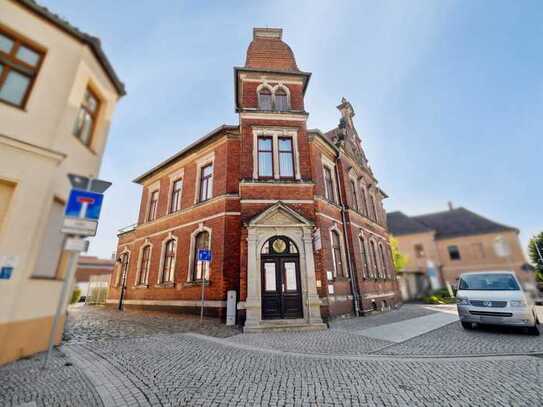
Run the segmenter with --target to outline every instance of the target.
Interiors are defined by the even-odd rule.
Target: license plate
[[[480,317],[480,321],[481,323],[494,324],[498,324],[504,321],[502,317],[483,316]]]

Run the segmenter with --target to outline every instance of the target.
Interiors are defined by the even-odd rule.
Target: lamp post
[[[126,263],[121,260],[121,257],[117,259],[117,262],[121,264],[121,273],[122,271],[121,278],[121,291],[119,301],[118,308],[119,312],[124,310],[124,296],[126,288],[127,271],[127,267],[125,265]],[[126,257],[126,254],[121,255]]]

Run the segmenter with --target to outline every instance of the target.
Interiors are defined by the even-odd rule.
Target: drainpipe
[[[339,170],[340,155],[339,150],[336,154],[336,160],[335,158],[336,166],[336,180],[338,192],[339,201],[341,209],[341,213],[343,225],[343,229],[344,243],[347,259],[347,265],[350,278],[351,289],[353,294],[353,303],[355,312],[355,316],[360,316],[359,301],[358,283],[357,279],[356,272],[353,272],[350,249],[348,242],[349,242],[346,228],[347,222],[346,213],[346,209],[341,190],[340,178],[338,168]]]

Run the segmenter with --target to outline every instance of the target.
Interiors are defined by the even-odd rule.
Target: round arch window
[[[295,244],[289,239],[285,237],[278,236],[269,239],[262,247],[261,254],[276,255],[298,254],[298,250]]]

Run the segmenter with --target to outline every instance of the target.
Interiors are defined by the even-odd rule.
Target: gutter
[[[341,213],[343,224],[343,233],[344,243],[347,259],[347,266],[350,278],[351,289],[353,294],[353,303],[355,314],[355,316],[360,316],[359,297],[358,282],[356,272],[353,272],[352,261],[349,244],[348,243],[348,237],[346,228],[347,222],[346,213],[346,209],[342,194],[338,168],[339,168],[338,164],[340,161],[340,154],[337,150],[335,162],[336,164],[336,181],[338,189],[338,195],[340,203]]]

